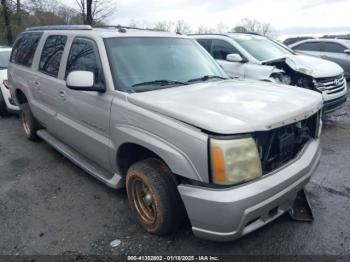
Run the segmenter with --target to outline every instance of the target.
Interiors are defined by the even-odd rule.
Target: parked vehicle
[[[9,89],[4,85],[4,82],[7,78],[7,69],[11,52],[11,48],[7,47],[4,47],[0,46],[0,117],[4,117],[11,113],[17,112],[19,108],[16,106],[14,101],[11,96]]]
[[[320,57],[327,60],[332,61],[336,63],[342,67],[345,73],[345,78],[350,78],[350,40],[334,39],[315,39],[309,40],[301,41],[291,45],[290,46],[292,49],[298,52],[315,56]]]
[[[221,241],[231,240],[247,234],[267,224],[289,210],[297,194],[309,180],[320,158],[319,139],[321,129],[320,110],[322,106],[322,96],[316,92],[265,82],[232,79],[228,80],[226,74],[208,53],[195,41],[187,36],[161,32],[134,30],[121,27],[114,29],[95,29],[88,26],[52,26],[48,27],[30,28],[19,36],[14,45],[8,73],[10,89],[21,108],[21,121],[27,138],[33,140],[40,137],[87,172],[111,187],[116,188],[126,187],[130,204],[140,223],[148,232],[161,235],[170,233],[177,229],[188,215],[195,236]]]
[[[292,37],[288,38],[283,41],[283,44],[288,46],[295,43],[300,41],[309,39],[313,39],[313,37],[305,36],[303,37]]]
[[[336,64],[325,60],[306,55],[298,54],[284,45],[260,35],[243,33],[232,33],[228,34],[218,34],[192,35],[217,61],[229,76],[236,77],[269,81],[302,87],[322,93],[324,101],[324,112],[329,112],[337,109],[344,104],[347,98],[347,85],[342,68]]]

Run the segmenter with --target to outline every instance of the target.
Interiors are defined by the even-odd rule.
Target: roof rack
[[[166,32],[163,30],[158,29],[142,28],[130,26],[116,25],[103,25],[101,26],[94,26],[94,28],[112,28],[117,29],[120,31],[118,32],[125,33],[126,31],[126,29],[131,29],[138,30],[149,31]]]
[[[91,30],[94,28],[89,25],[51,25],[47,26],[42,26],[32,27],[26,28],[26,31],[35,31],[52,30]]]

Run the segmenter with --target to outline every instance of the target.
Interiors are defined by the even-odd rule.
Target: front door
[[[110,141],[109,130],[110,110],[112,102],[112,98],[107,92],[102,93],[91,91],[77,91],[69,89],[65,84],[60,87],[61,103],[58,113],[57,118],[59,126],[59,138],[79,152],[97,164],[110,171],[109,153],[108,149],[111,144]],[[95,85],[105,85],[104,76],[97,46],[95,42],[89,39],[76,37],[73,41],[70,50],[66,63],[65,79],[70,72],[77,71],[89,71],[94,73],[95,81]]]

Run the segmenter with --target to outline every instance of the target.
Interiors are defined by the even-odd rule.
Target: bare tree
[[[273,32],[273,30],[270,24],[271,23],[262,23],[255,19],[243,18],[245,19],[242,19],[240,24],[235,27],[235,29],[243,29],[243,28],[247,31],[245,32],[250,32],[257,33],[263,35],[271,35]]]
[[[11,12],[9,7],[8,0],[1,0],[2,12],[3,12],[4,22],[6,30],[6,37],[8,45],[11,45],[13,42],[13,38],[10,19]]]
[[[192,32],[191,28],[188,24],[188,23],[183,20],[178,20],[175,24],[175,32],[183,34],[190,34]]]
[[[153,27],[153,29],[162,31],[166,31],[170,32],[173,31],[174,22],[170,21],[169,21],[163,20],[165,21],[160,21],[156,23]]]
[[[82,23],[91,25],[100,23],[104,20],[111,16],[116,9],[116,4],[114,0],[75,0],[79,10],[79,12],[82,18]]]
[[[200,34],[204,34],[215,33],[216,30],[212,28],[210,28],[203,26],[199,26],[197,30],[197,33]]]

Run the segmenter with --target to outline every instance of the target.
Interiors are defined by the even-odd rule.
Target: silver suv
[[[39,136],[87,172],[111,187],[116,188],[126,187],[130,204],[141,225],[150,233],[165,234],[174,232],[188,216],[195,236],[221,241],[234,239],[260,228],[290,209],[297,194],[308,181],[320,158],[319,137],[321,129],[320,112],[323,97],[318,93],[298,88],[256,81],[230,80],[215,61],[195,40],[185,36],[160,32],[136,30],[122,27],[98,29],[87,26],[54,26],[29,29],[18,37],[12,51],[8,73],[8,85],[21,109],[21,119],[27,139],[35,140]]]

